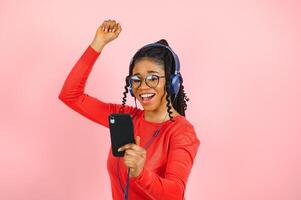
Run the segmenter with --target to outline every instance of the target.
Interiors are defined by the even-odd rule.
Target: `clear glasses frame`
[[[158,83],[159,85],[160,78],[165,78],[165,76],[161,76],[153,74],[148,74],[144,79],[144,81],[148,87],[153,88],[157,87]],[[129,84],[130,84],[132,88],[136,89],[140,87],[142,83],[143,77],[142,79],[137,75],[133,75],[128,77]]]

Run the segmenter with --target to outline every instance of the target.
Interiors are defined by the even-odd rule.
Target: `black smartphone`
[[[111,146],[113,155],[117,157],[123,157],[124,155],[124,151],[119,152],[116,150],[122,146],[129,143],[135,143],[134,134],[134,132],[132,118],[129,114],[117,113],[109,115],[109,124],[111,140]]]

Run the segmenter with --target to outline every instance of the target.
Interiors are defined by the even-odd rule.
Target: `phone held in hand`
[[[112,152],[114,156],[119,157],[123,157],[124,155],[124,151],[118,152],[118,148],[119,148],[124,145],[130,143],[135,143],[133,126],[132,117],[128,114],[118,113],[113,114],[109,115],[109,126],[110,130],[111,142]]]

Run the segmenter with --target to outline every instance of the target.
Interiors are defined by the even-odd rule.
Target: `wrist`
[[[132,178],[130,179],[135,180],[140,179],[144,172],[144,168],[146,167],[143,167],[140,171],[140,172],[134,174],[136,175],[130,177]]]
[[[105,45],[106,44],[102,42],[98,42],[94,40],[90,45],[95,51],[100,52],[102,51]]]

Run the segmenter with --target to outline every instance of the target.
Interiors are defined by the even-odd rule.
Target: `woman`
[[[147,199],[160,199],[169,200],[184,199],[185,188],[190,171],[200,143],[191,124],[185,118],[186,103],[188,99],[184,93],[183,80],[179,71],[179,63],[176,55],[170,48],[165,40],[145,46],[136,53],[131,61],[129,74],[126,78],[126,82],[124,96],[121,104],[106,103],[84,93],[85,84],[95,62],[106,44],[117,38],[122,30],[120,24],[113,20],[105,20],[97,30],[93,41],[82,55],[69,74],[58,98],[68,106],[84,116],[104,126],[109,127],[108,116],[113,113],[123,112],[130,114],[133,118],[135,140],[137,144],[128,144],[118,149],[125,152],[125,156],[120,159],[113,156],[111,149],[108,156],[107,166],[111,182],[113,200],[126,199],[142,200]],[[125,105],[128,91],[140,103],[143,109]]]

